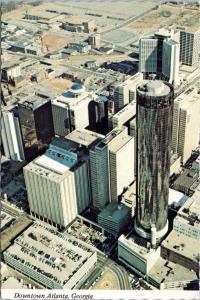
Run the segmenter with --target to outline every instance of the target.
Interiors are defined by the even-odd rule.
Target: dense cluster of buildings
[[[104,77],[100,77],[98,85],[93,85],[94,81],[92,76],[101,74],[92,60],[90,70],[84,66],[71,68],[71,72],[61,69],[56,69],[51,53],[44,57],[48,49],[42,49],[43,36],[28,40],[26,35],[23,42],[9,41],[9,51],[38,56],[39,62],[30,59],[11,64],[7,61],[3,63],[1,75],[4,86],[2,93],[1,135],[2,141],[1,149],[4,156],[13,161],[24,163],[23,172],[30,216],[33,221],[5,247],[2,257],[7,264],[50,289],[79,289],[97,264],[97,252],[86,243],[65,232],[78,215],[85,217],[86,212],[97,227],[103,230],[115,240],[118,261],[158,289],[188,288],[189,285],[196,285],[198,281],[199,256],[198,252],[200,232],[199,216],[200,212],[199,149],[198,150],[200,127],[199,119],[200,105],[199,90],[194,79],[191,84],[183,82],[180,72],[180,66],[194,67],[198,64],[200,45],[200,31],[170,30],[162,28],[148,36],[139,38],[139,52],[138,69],[130,75],[123,75],[117,79],[113,74],[108,76],[112,81],[107,83]],[[84,41],[71,41],[61,51],[69,57],[72,53],[82,55],[98,52],[102,43],[101,33],[97,32],[94,20],[81,18],[69,14],[65,11],[55,10],[44,11],[36,9],[25,13],[23,21],[28,22],[37,22],[42,26],[56,26],[60,29],[87,37]],[[28,79],[31,83],[26,91],[17,92]],[[60,89],[53,90],[53,82],[59,81],[65,84]],[[13,219],[3,215],[4,227],[12,223]],[[47,81],[48,90],[42,91],[42,81]],[[77,77],[77,71],[83,69],[82,76]],[[196,158],[190,163],[195,152]]]

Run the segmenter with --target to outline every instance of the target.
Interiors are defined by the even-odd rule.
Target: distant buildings
[[[172,123],[173,95],[173,89],[171,85],[157,80],[153,80],[141,85],[137,89],[137,147],[137,174],[136,178],[137,186],[137,207],[135,227],[136,233],[144,238],[150,239],[153,245],[166,234],[168,227],[167,215],[168,205],[169,180],[170,168],[171,129]]]
[[[195,30],[197,31],[185,31],[181,30],[180,33],[180,60],[182,63],[183,64],[191,66],[198,62],[199,61],[200,47],[200,29]]]
[[[88,106],[92,98],[91,98],[83,85],[75,82],[69,90],[64,93],[53,100],[52,103],[53,120],[55,132],[56,135],[64,136],[66,135],[75,129],[80,128],[86,128],[89,124],[89,117]]]
[[[174,31],[170,31],[161,29],[153,35],[149,37],[144,37],[140,39],[139,44],[139,71],[143,73],[146,78],[150,74],[154,74],[160,78],[164,77],[167,80],[174,85],[179,85],[179,62],[180,44],[178,40],[178,33],[174,33]]]
[[[25,97],[18,102],[18,106],[19,120],[21,128],[25,159],[30,160],[37,156],[38,154],[48,146],[51,140],[54,135],[54,130],[52,112],[51,103],[51,99],[48,97],[43,97],[33,94],[32,94]]]
[[[127,127],[122,127],[120,128],[116,128],[110,132],[107,136],[94,147],[90,151],[90,160],[91,182],[92,192],[93,206],[98,209],[104,208],[107,203],[111,201],[117,201],[118,197],[129,184],[133,181],[134,177],[134,156],[130,157],[129,161],[123,158],[128,156],[130,152],[134,154],[134,139],[128,136]]]
[[[10,266],[42,284],[45,288],[52,289],[78,289],[83,281],[85,281],[97,262],[97,254],[84,243],[66,234],[60,233],[52,227],[43,223],[36,222],[15,239],[14,243],[3,254],[5,262]]]
[[[98,49],[99,47],[100,49],[101,43],[101,37],[99,33],[96,33],[90,36],[89,37],[89,44],[93,47]]]
[[[1,131],[2,143],[4,151],[5,156],[13,160],[20,161],[25,159],[23,146],[23,142],[20,128],[18,115],[16,106],[15,108],[8,110],[6,108],[2,110],[1,117]]]
[[[189,158],[193,150],[197,147],[199,142],[200,126],[199,118],[200,106],[200,97],[195,87],[190,88],[175,99],[174,103],[173,116],[172,140],[172,151],[180,156],[181,156],[181,162],[184,164]]]
[[[115,113],[116,113],[126,105],[130,103],[131,101],[136,100],[136,89],[137,85],[141,83],[143,80],[143,74],[141,73],[137,73],[132,77],[125,81],[115,88],[114,93],[114,107]]]
[[[91,47],[88,43],[84,42],[80,43],[70,43],[67,45],[67,49],[76,51],[83,54],[84,53],[88,53],[91,48]]]
[[[66,17],[66,19],[62,21],[62,23],[61,27],[66,30],[74,32],[78,32],[93,33],[95,26],[94,20],[92,19],[84,19],[79,17],[73,16],[68,16],[70,17]]]
[[[19,64],[17,63],[14,64],[9,61],[8,63],[7,61],[3,63],[1,69],[1,77],[2,81],[9,82],[9,80],[13,79],[14,78],[19,77],[21,74],[21,68]]]

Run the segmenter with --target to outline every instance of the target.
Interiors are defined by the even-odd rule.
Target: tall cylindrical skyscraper
[[[141,236],[148,239],[152,239],[152,231],[158,240],[163,236],[164,236],[168,229],[168,223],[167,219],[168,213],[168,197],[169,185],[170,163],[171,137],[173,102],[173,87],[168,83],[157,80],[151,80],[137,88],[137,162],[137,215],[135,225],[136,232]]]

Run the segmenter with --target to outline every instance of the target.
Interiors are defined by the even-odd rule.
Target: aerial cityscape
[[[45,299],[56,298],[52,290],[81,290],[82,294],[62,295],[62,299],[95,299],[95,291],[182,291],[199,291],[200,209],[200,44],[199,1],[142,1],[138,0],[124,1],[71,0],[61,1],[20,0],[16,1],[2,1],[1,30],[1,292],[28,290],[27,298],[23,294],[15,293],[12,299],[36,299],[32,293],[47,291]]]

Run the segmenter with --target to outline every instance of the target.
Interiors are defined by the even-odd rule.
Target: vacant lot
[[[181,4],[179,5],[172,5],[166,4],[161,6],[157,9],[152,11],[137,21],[130,24],[127,28],[130,29],[136,34],[140,36],[147,34],[156,30],[161,27],[166,27],[183,26],[193,31],[198,27],[198,20],[199,14],[198,10],[187,8]]]
[[[62,48],[68,44],[69,42],[69,38],[65,36],[58,35],[53,33],[44,33],[44,44],[48,47],[49,51],[53,51],[58,50]]]

